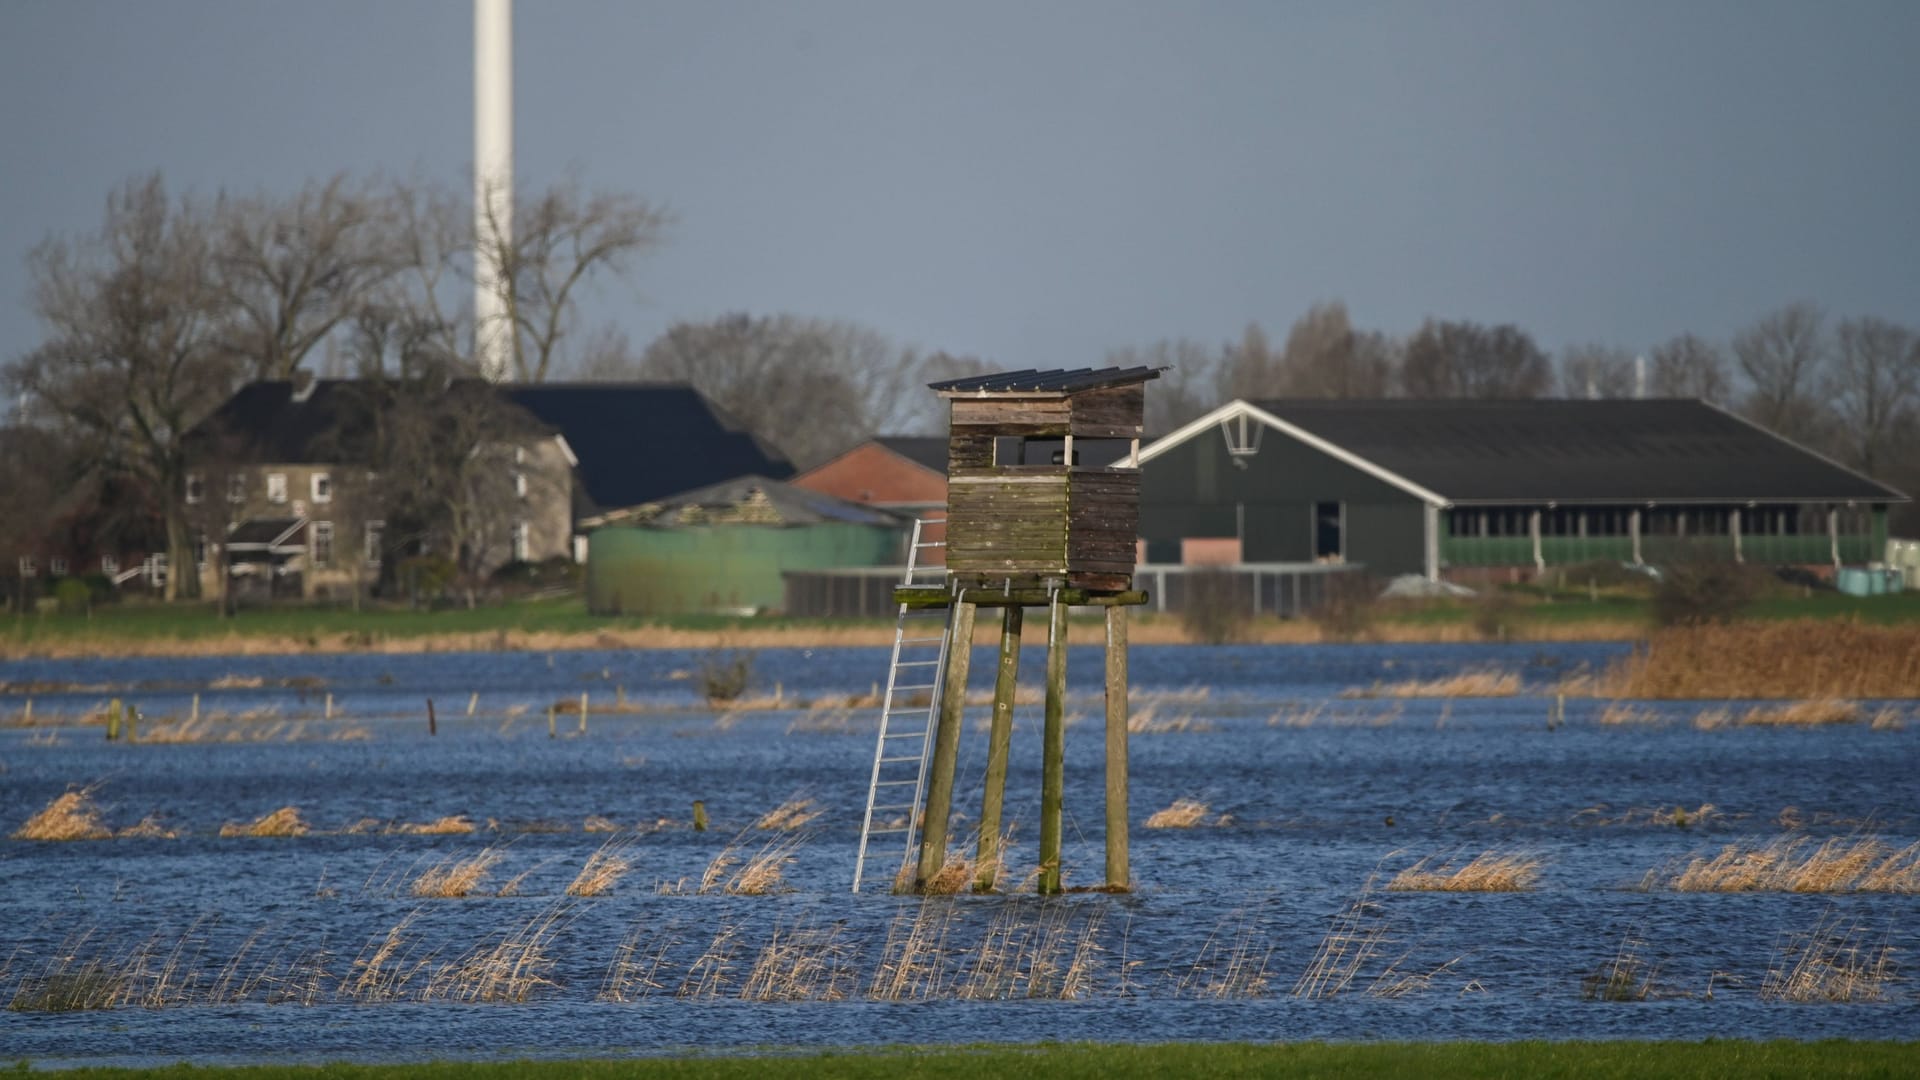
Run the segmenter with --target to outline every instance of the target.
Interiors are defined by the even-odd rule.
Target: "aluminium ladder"
[[[857,894],[863,884],[870,842],[875,835],[904,833],[902,866],[911,858],[925,791],[926,771],[934,740],[943,675],[951,639],[951,605],[938,608],[914,608],[903,602],[899,607],[890,664],[881,710],[867,803],[861,831],[852,889]],[[946,547],[945,542],[922,540],[924,526],[944,523],[944,519],[918,519],[914,522],[902,586],[945,589],[945,563],[923,566],[918,558],[922,550]],[[916,579],[916,574],[940,574],[939,582]],[[926,694],[924,707],[913,695]]]

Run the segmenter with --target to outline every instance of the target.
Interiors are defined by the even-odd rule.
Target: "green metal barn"
[[[784,601],[784,572],[896,564],[903,558],[904,522],[888,513],[763,477],[746,476],[592,519],[586,585],[589,610],[599,614],[757,613],[778,609]]]

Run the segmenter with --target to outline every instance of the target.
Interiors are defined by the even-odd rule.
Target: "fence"
[[[1336,575],[1363,571],[1358,565],[1306,563],[1275,563],[1222,566],[1146,565],[1135,568],[1134,585],[1149,592],[1148,611],[1177,614],[1185,611],[1190,597],[1203,591],[1194,587],[1194,576],[1201,573],[1210,579],[1203,593],[1210,603],[1228,597],[1248,614],[1292,617],[1311,610],[1324,600],[1329,582]],[[785,572],[785,614],[796,617],[821,618],[886,617],[897,611],[891,596],[905,569],[901,567],[867,567]]]

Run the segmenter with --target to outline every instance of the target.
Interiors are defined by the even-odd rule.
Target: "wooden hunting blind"
[[[1127,798],[1127,608],[1146,602],[1146,594],[1132,589],[1140,489],[1137,461],[1144,409],[1144,384],[1162,368],[1013,371],[931,384],[951,404],[945,580],[941,585],[914,584],[912,562],[897,595],[900,613],[854,882],[857,892],[871,833],[903,830],[909,839],[899,887],[926,892],[946,869],[955,766],[961,735],[976,608],[999,607],[1003,614],[974,881],[976,891],[993,890],[1000,863],[1001,819],[1025,606],[1045,606],[1049,613],[1044,717],[1038,891],[1059,893],[1065,749],[1066,613],[1072,605],[1106,609],[1106,883],[1113,890],[1129,888]],[[929,690],[933,695],[923,729],[891,727],[898,690]],[[909,632],[908,619],[925,612],[946,617],[945,632],[936,638]],[[882,802],[883,789],[913,784],[913,798],[903,805]],[[911,645],[939,641],[939,659],[912,659]],[[888,779],[888,764],[918,762],[913,779]],[[876,813],[904,811],[904,825],[876,827]],[[940,673],[925,686],[911,682],[911,670],[931,666]],[[912,861],[916,819],[923,819],[917,861]],[[1082,460],[1081,451],[1097,440],[1106,446]]]

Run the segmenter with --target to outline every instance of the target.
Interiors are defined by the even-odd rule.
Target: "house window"
[[[1341,559],[1344,554],[1344,520],[1343,507],[1340,502],[1315,502],[1314,507],[1314,555],[1316,559]]]
[[[529,527],[526,521],[515,522],[512,531],[512,548],[514,561],[529,561]]]
[[[119,571],[119,565],[116,557],[111,555],[103,555],[100,560],[100,568],[103,575],[111,576],[116,575]]]
[[[316,521],[311,524],[312,563],[316,566],[331,566],[334,538],[334,527],[330,521]]]
[[[312,474],[310,482],[312,500],[316,503],[326,503],[331,501],[332,495],[332,488],[330,474],[323,472]]]
[[[241,474],[234,474],[229,477],[227,489],[227,498],[230,503],[239,503],[244,501],[246,488],[245,476]]]
[[[205,478],[201,473],[191,472],[186,475],[184,492],[186,504],[200,504],[204,498]]]
[[[523,499],[527,498],[528,488],[528,481],[525,473],[516,471],[513,475],[513,483],[516,496]]]
[[[65,577],[68,571],[67,559],[57,556],[49,558],[49,572],[52,577]]]
[[[23,556],[18,559],[18,573],[21,578],[34,578],[37,574],[37,567],[33,558]]]
[[[382,547],[384,539],[384,520],[372,520],[365,523],[363,531],[364,560],[368,566],[379,566],[382,561]]]
[[[208,537],[205,530],[196,530],[193,540],[193,550],[194,560],[197,566],[204,568],[208,560]]]
[[[287,477],[282,473],[273,473],[267,475],[267,499],[273,503],[286,503],[288,498]]]

